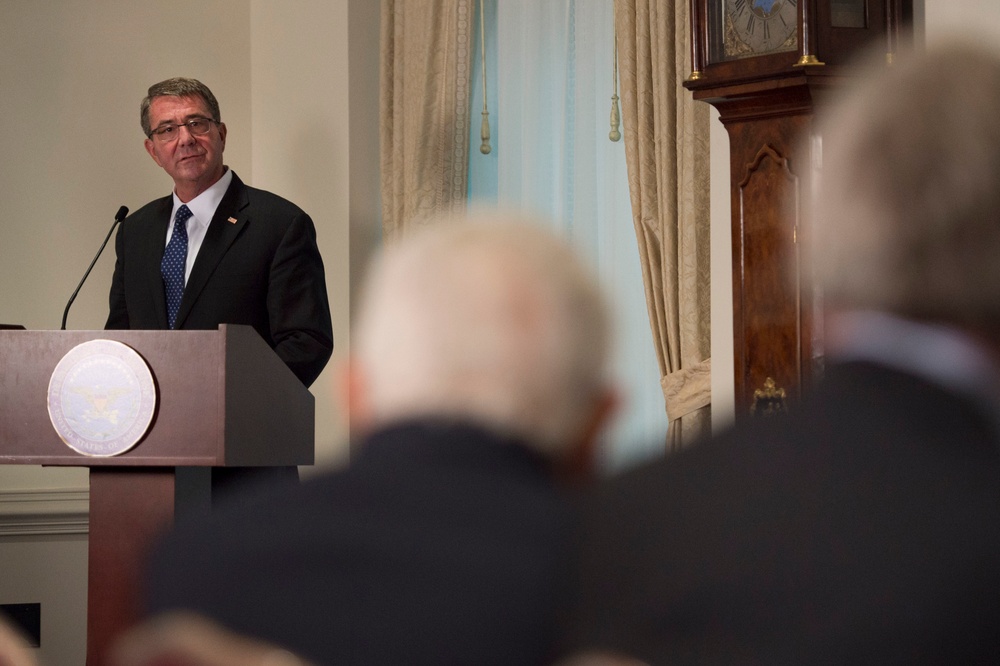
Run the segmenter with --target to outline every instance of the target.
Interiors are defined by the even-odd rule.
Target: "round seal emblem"
[[[156,409],[157,395],[151,371],[143,358],[130,347],[120,342],[102,339],[85,342],[71,349],[58,363],[50,379],[48,393],[48,409],[51,421],[58,435],[73,450],[84,455],[104,457],[122,454],[136,445],[148,431]]]

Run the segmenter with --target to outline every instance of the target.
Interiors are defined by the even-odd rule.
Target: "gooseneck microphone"
[[[112,225],[100,248],[96,254],[66,305],[62,318],[61,326],[61,330],[65,330],[68,313],[70,308],[82,286],[105,248],[107,243],[116,227],[127,215],[130,209],[123,205],[118,209]]]

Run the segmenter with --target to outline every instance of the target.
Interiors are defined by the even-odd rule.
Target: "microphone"
[[[96,254],[66,305],[64,311],[60,330],[66,330],[66,323],[69,310],[82,286],[105,248],[108,241],[115,228],[127,215],[129,210],[126,206],[122,205],[118,210],[115,216],[114,221],[100,248]]]

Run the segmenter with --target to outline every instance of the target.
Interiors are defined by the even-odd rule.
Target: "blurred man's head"
[[[599,287],[566,244],[534,225],[494,215],[491,219],[443,220],[388,248],[374,264],[362,298],[352,341],[350,408],[352,428],[363,430],[405,418],[438,417],[470,420],[525,439],[554,459],[574,455],[573,448],[593,438],[613,402],[607,375],[611,328]]]
[[[870,309],[976,329],[996,337],[1000,334],[1000,123],[995,122],[1000,103],[1000,56],[979,46],[951,44],[904,56],[891,66],[872,67],[874,73],[835,106],[822,127],[822,169],[813,217],[815,228],[812,263],[827,302],[835,308]]]

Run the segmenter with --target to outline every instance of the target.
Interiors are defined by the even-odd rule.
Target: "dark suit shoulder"
[[[270,191],[250,186],[244,183],[234,171],[232,181],[220,207],[232,202],[239,207],[249,206],[253,209],[264,211],[270,215],[292,218],[303,216],[308,217],[304,210],[294,203]]]
[[[252,205],[266,207],[278,212],[292,216],[301,215],[308,215],[298,205],[284,198],[269,191],[257,188],[246,186],[246,192],[251,204]]]
[[[138,224],[143,224],[152,220],[167,220],[173,204],[171,194],[167,196],[152,200],[127,216],[123,222],[133,227]]]

